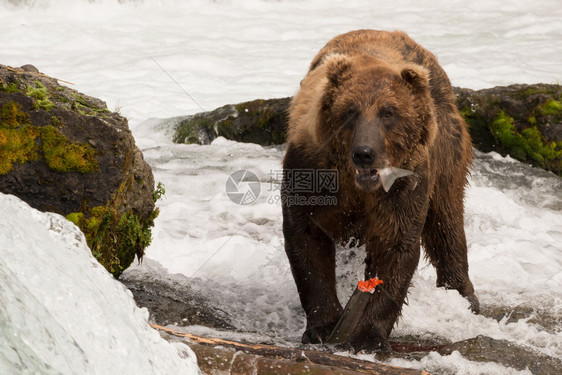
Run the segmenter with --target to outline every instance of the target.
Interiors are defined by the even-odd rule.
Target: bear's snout
[[[377,154],[373,148],[365,145],[355,146],[352,148],[351,157],[353,163],[355,167],[355,181],[358,188],[367,191],[375,191],[380,185],[380,179],[378,173],[378,169],[374,166]]]
[[[373,148],[369,146],[355,146],[352,151],[352,160],[355,165],[359,167],[364,169],[368,168],[372,166],[375,160],[375,152]]]

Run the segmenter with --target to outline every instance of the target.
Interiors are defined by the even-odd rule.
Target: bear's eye
[[[358,109],[355,106],[348,108],[343,117],[343,123],[347,125],[349,127],[353,127],[354,124],[360,113]]]
[[[380,109],[379,114],[380,118],[388,120],[389,119],[393,118],[395,113],[395,109],[394,108],[389,106],[385,106]]]

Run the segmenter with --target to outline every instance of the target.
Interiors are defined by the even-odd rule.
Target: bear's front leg
[[[321,343],[329,336],[340,317],[343,310],[336,293],[335,254],[335,244],[329,236],[304,214],[305,209],[283,207],[284,211],[283,229],[285,241],[285,248],[296,284],[301,302],[307,318],[307,326],[302,338],[302,343]]]
[[[392,351],[388,338],[391,331],[400,313],[410,282],[419,262],[420,252],[420,239],[408,238],[393,245],[374,238],[367,242],[367,254],[365,275],[366,279],[377,277],[382,280],[383,284],[377,286],[368,303],[363,317],[357,326],[349,342],[352,348],[357,351],[365,349],[387,352]]]

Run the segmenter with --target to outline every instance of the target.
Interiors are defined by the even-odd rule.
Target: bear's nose
[[[366,146],[355,146],[352,151],[352,160],[355,165],[365,168],[370,166],[374,163],[375,159],[375,153],[372,147]]]

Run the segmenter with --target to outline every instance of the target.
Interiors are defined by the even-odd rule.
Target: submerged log
[[[246,375],[251,373],[258,374],[329,374],[356,375],[360,374],[387,375],[426,375],[430,374],[422,370],[400,368],[388,365],[361,360],[321,351],[261,344],[249,344],[216,338],[207,338],[180,332],[159,325],[151,324],[152,327],[167,334],[177,337],[189,339],[189,341],[184,341],[196,353],[201,370],[206,374],[213,374]]]

